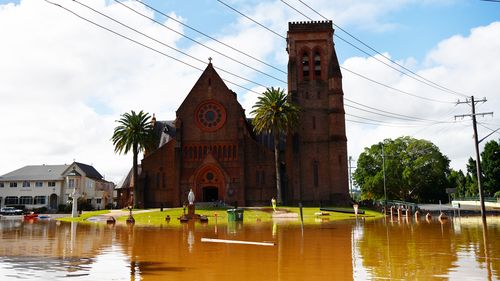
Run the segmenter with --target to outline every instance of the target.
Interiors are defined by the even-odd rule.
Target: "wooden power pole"
[[[481,212],[481,216],[484,223],[486,222],[486,214],[484,200],[484,196],[481,183],[481,168],[479,148],[479,144],[477,131],[476,116],[493,115],[493,112],[481,113],[475,113],[475,107],[476,103],[482,102],[486,102],[486,99],[484,98],[481,100],[475,101],[472,95],[469,101],[469,98],[464,101],[458,101],[457,104],[462,104],[466,103],[471,105],[471,114],[455,115],[455,119],[457,118],[472,117],[474,134],[474,140],[476,156],[476,164],[477,182],[479,191],[479,195]]]

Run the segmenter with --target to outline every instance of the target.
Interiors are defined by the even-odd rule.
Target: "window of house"
[[[17,187],[17,182],[10,182],[10,187]]]
[[[302,66],[303,78],[304,80],[308,80],[309,76],[309,56],[307,52],[304,52],[302,56]]]
[[[22,205],[29,205],[33,204],[33,197],[29,196],[21,196],[19,201],[20,201],[21,206]]]
[[[36,181],[35,183],[35,187],[43,187],[43,182],[41,181]]]
[[[34,199],[34,204],[38,205],[42,205],[46,204],[46,196],[35,196]]]
[[[91,205],[92,203],[92,199],[87,199],[87,204]]]
[[[313,164],[313,181],[314,187],[318,187],[319,185],[319,176],[318,165],[318,161],[314,161]]]
[[[4,187],[4,183],[2,182],[0,182],[0,188],[3,188]]]
[[[28,181],[23,181],[23,182],[22,186],[25,187],[30,187],[30,182]]]
[[[69,179],[68,182],[68,187],[70,188],[74,188],[75,186],[75,180],[73,179]]]
[[[96,204],[101,204],[102,199],[101,198],[97,198],[96,200]]]
[[[6,197],[5,198],[5,205],[15,205],[19,204],[19,198],[15,196],[8,196]]]
[[[56,185],[54,181],[50,181],[52,182],[48,182],[48,186],[51,187],[55,187]]]
[[[314,74],[316,79],[320,79],[321,77],[321,57],[319,52],[317,50],[314,54]]]

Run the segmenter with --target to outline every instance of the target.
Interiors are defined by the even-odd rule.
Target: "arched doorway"
[[[58,207],[58,196],[55,194],[51,194],[49,198],[49,208],[52,209],[57,209]]]
[[[222,171],[215,165],[209,165],[204,166],[199,169],[195,175],[194,182],[194,189],[195,195],[198,201],[205,202],[211,202],[224,201],[225,193],[225,184],[226,180]]]
[[[203,202],[215,202],[219,200],[218,193],[218,187],[216,186],[204,186],[202,189],[202,195]]]

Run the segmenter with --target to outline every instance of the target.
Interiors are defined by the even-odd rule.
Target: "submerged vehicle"
[[[3,215],[21,215],[23,214],[23,210],[17,209],[13,207],[4,207],[0,209],[0,214]]]

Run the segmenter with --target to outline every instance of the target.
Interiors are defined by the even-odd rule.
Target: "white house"
[[[69,165],[30,165],[0,176],[0,206],[23,206],[27,209],[31,209],[43,207],[50,209],[57,209],[59,204],[67,204],[70,199],[70,194],[76,189],[81,196],[96,209],[100,209],[105,208],[108,204],[113,203],[113,192],[114,184],[105,180],[101,174],[92,166],[76,162]]]

